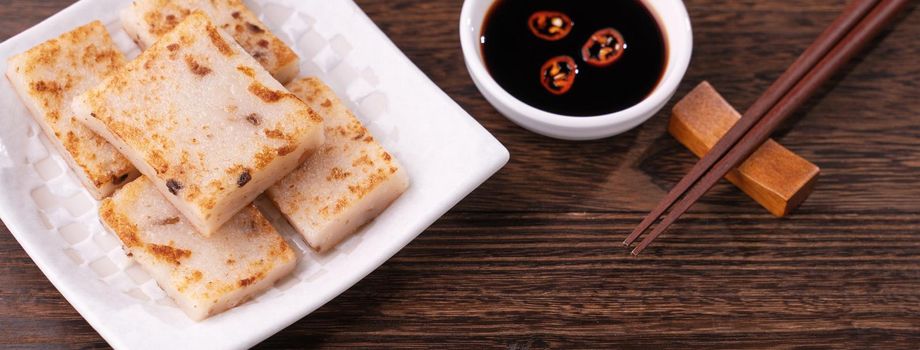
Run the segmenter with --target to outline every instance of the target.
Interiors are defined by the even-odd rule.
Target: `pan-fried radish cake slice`
[[[214,26],[203,13],[196,12],[118,72],[110,76],[99,85],[74,100],[73,108],[80,120],[117,147],[140,171],[154,182],[157,187],[202,234],[209,235],[271,185],[300,165],[309,154],[323,143],[322,118],[307,105],[287,90],[236,44],[233,39]]]
[[[292,225],[303,235],[310,246],[319,251],[326,251],[378,215],[406,190],[409,184],[408,177],[395,158],[376,142],[360,122],[325,84],[314,78],[305,78],[290,83],[287,88],[324,116],[326,143],[299,168],[270,188],[267,193]]]
[[[122,12],[122,24],[131,37],[142,47],[149,47],[162,36],[171,30],[187,16],[196,10],[204,11],[214,22],[219,27],[228,33],[267,70],[278,80],[284,83],[296,77],[299,71],[299,59],[295,52],[281,40],[273,34],[241,0],[136,0]]]
[[[12,85],[49,139],[91,194],[98,200],[111,194],[116,187],[134,178],[139,174],[127,159],[118,152],[116,148],[75,119],[70,103],[73,97],[88,90],[101,81],[107,75],[125,64],[125,58],[112,41],[103,25],[96,21],[43,43],[25,52],[9,58],[6,74]]]
[[[145,176],[126,185],[113,196],[103,201],[100,208],[100,217],[105,227],[119,237],[126,252],[155,279],[161,288],[194,320],[200,320],[228,309],[271,287],[274,282],[290,273],[296,264],[296,256],[291,248],[254,206],[248,205],[210,237],[201,236],[157,190]]]

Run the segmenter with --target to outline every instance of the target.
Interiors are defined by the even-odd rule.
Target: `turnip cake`
[[[125,57],[116,47],[102,24],[96,21],[41,44],[25,52],[9,58],[7,75],[11,83],[49,139],[90,193],[98,200],[111,194],[115,188],[139,175],[134,166],[111,145],[75,119],[70,103],[73,97],[88,90],[100,82],[107,75],[125,64]]]
[[[407,189],[409,183],[406,173],[391,154],[381,147],[348,109],[326,85],[314,78],[306,78],[289,83],[288,88],[325,118],[325,144],[299,168],[270,188],[267,193],[290,222],[313,248],[319,251],[326,251],[382,212],[387,207]]]
[[[118,148],[177,208],[203,235],[209,235],[266,189],[298,166],[323,143],[322,118],[307,105],[288,91],[227,35],[213,25],[203,13],[197,11],[130,63],[99,85],[74,100],[73,108],[79,119]]]
[[[103,201],[99,211],[104,226],[120,238],[126,251],[193,320],[200,320],[233,307],[272,286],[274,282],[290,273],[296,264],[296,256],[291,248],[254,206],[249,205],[238,213],[225,225],[209,237],[201,236],[155,188],[152,182],[144,176],[126,185],[113,196]]]

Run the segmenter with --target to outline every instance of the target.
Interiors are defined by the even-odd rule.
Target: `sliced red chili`
[[[619,59],[627,48],[623,37],[620,32],[612,28],[605,28],[594,33],[583,46],[582,51],[582,58],[587,63],[597,67],[604,67],[613,63]]]
[[[570,90],[574,83],[577,72],[577,66],[574,59],[569,56],[558,56],[549,60],[542,66],[540,78],[542,84],[547,91],[556,95],[560,95],[564,94]]]
[[[573,27],[573,23],[569,17],[563,13],[555,11],[539,11],[530,16],[528,23],[532,33],[538,37],[550,41],[557,41],[567,36]]]

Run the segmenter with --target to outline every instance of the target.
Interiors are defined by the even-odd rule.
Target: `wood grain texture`
[[[640,258],[630,258],[619,242],[655,203],[692,165],[696,158],[666,133],[667,116],[674,101],[645,125],[612,139],[579,143],[553,140],[524,131],[499,115],[479,94],[464,68],[456,30],[461,0],[357,0],[360,5],[417,65],[505,144],[513,154],[510,164],[382,267],[329,304],[259,345],[264,348],[628,348],[657,347],[748,348],[914,348],[920,341],[920,149],[920,44],[920,11],[912,8],[887,35],[851,64],[773,137],[785,146],[820,166],[823,172],[812,197],[788,218],[776,219],[730,185],[723,182]],[[767,1],[687,0],[695,33],[694,58],[676,96],[682,96],[702,80],[709,80],[738,109],[748,106],[836,16],[844,1],[773,0]],[[105,343],[50,284],[4,228],[0,231],[0,347],[73,348],[107,347]],[[0,39],[8,38],[70,4],[67,0],[0,0]]]

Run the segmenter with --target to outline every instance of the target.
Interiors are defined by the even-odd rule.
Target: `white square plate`
[[[347,289],[391,257],[508,161],[508,151],[411,63],[351,0],[254,0],[248,2],[264,21],[302,56],[302,75],[316,75],[328,83],[352,108],[373,133],[407,167],[412,187],[376,220],[328,254],[318,255],[310,251],[274,210],[266,214],[302,255],[296,272],[253,301],[201,322],[190,321],[143,271],[123,254],[118,239],[104,231],[98,220],[97,205],[50,146],[6,79],[0,79],[0,101],[4,111],[0,118],[0,217],[27,253],[61,293],[114,348],[248,348],[302,318]],[[7,58],[97,18],[106,24],[119,46],[133,58],[138,52],[118,22],[118,14],[131,0],[83,0],[0,45],[0,71],[5,72]]]

